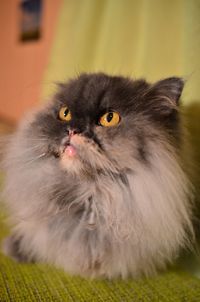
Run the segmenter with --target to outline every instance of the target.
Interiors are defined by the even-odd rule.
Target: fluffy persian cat
[[[58,91],[53,100],[31,115],[27,116],[11,139],[4,162],[6,174],[5,197],[13,229],[12,235],[4,241],[4,252],[18,261],[39,261],[52,263],[70,273],[93,277],[120,277],[150,275],[163,268],[177,256],[181,248],[187,246],[193,233],[192,216],[191,184],[183,168],[181,156],[184,143],[178,105],[184,83],[182,79],[175,77],[168,78],[151,84],[143,80],[133,80],[118,76],[111,76],[101,73],[95,74],[83,74],[65,84],[60,84]]]

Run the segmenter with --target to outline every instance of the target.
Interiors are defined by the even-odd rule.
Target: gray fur
[[[13,258],[48,262],[63,268],[70,273],[93,277],[120,277],[147,275],[151,275],[175,259],[181,248],[188,246],[193,233],[191,220],[192,210],[192,187],[183,169],[180,155],[182,146],[176,142],[177,133],[181,138],[180,121],[171,113],[178,112],[177,104],[183,85],[182,81],[176,78],[158,82],[158,90],[156,94],[156,83],[152,86],[144,81],[132,81],[127,79],[99,74],[95,75],[83,75],[61,87],[60,91],[50,103],[27,117],[20,125],[15,134],[11,137],[4,163],[6,173],[5,198],[9,213],[14,235],[8,240],[4,251]],[[94,122],[97,115],[96,110],[102,111],[99,104],[104,104],[105,109],[111,107],[121,114],[122,119],[118,127],[104,128]],[[79,133],[71,139],[78,152],[78,158],[68,158],[63,156],[63,147],[66,142],[68,128],[79,129]],[[65,125],[56,120],[55,113],[62,104],[67,104],[72,112],[73,124]],[[170,117],[174,121],[169,125]],[[16,238],[20,238],[15,246]]]

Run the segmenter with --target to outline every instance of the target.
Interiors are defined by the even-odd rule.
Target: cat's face
[[[78,78],[69,82],[70,83],[60,85],[59,90],[50,104],[37,114],[27,131],[27,136],[32,137],[37,141],[41,148],[41,153],[43,152],[50,157],[54,157],[61,169],[77,174],[95,175],[93,173],[116,173],[132,169],[138,161],[148,165],[148,156],[150,156],[147,143],[161,139],[177,138],[179,134],[179,123],[178,118],[177,105],[183,86],[183,81],[178,78],[172,78],[164,80],[152,85],[143,80],[134,81],[121,77],[113,77],[102,74],[83,74]]]

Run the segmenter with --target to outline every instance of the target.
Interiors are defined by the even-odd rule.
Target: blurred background
[[[200,0],[0,0],[0,7],[0,121],[3,131],[14,127],[25,112],[44,100],[48,99],[55,89],[55,81],[65,81],[83,71],[102,71],[113,74],[120,74],[134,77],[144,77],[151,81],[155,81],[161,78],[175,75],[184,77],[187,81],[183,95],[183,105],[188,108],[189,113],[193,120],[192,124],[193,132],[197,131],[199,123],[200,109]]]

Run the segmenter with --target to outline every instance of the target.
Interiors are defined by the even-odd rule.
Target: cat
[[[26,117],[10,140],[4,161],[5,173],[5,183],[4,198],[8,209],[13,230],[11,235],[4,241],[4,253],[21,262],[46,262],[62,268],[69,273],[93,278],[100,277],[107,278],[149,276],[164,268],[176,258],[182,248],[189,246],[193,236],[192,214],[193,210],[193,188],[184,168],[181,154],[184,147],[184,133],[179,111],[180,98],[184,85],[183,79],[176,77],[167,78],[152,84],[143,79],[134,80],[120,76],[110,76],[103,73],[83,74],[58,86],[58,91],[50,101]]]

